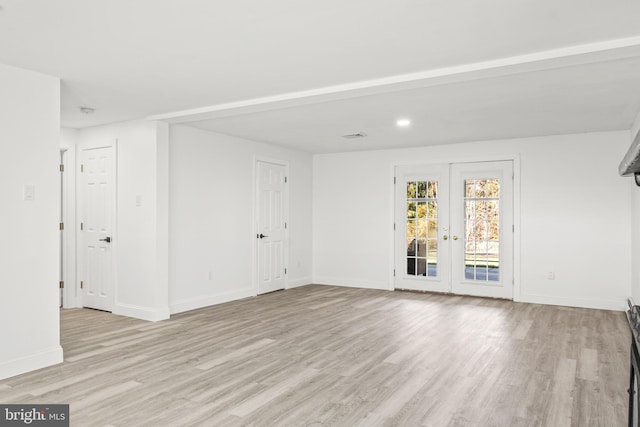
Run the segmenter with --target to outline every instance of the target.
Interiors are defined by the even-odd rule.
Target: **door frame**
[[[64,171],[64,166],[67,162],[67,148],[61,148],[60,151],[60,222],[60,246],[59,265],[60,269],[59,276],[61,285],[65,283],[66,279],[66,258],[67,254],[65,249],[66,247],[66,240],[68,237],[64,226],[67,216],[66,212],[67,206],[66,199],[67,201],[67,180]],[[66,294],[66,290],[63,285],[60,290],[60,308],[64,307],[67,298]]]
[[[258,229],[258,205],[257,201],[258,193],[258,162],[264,162],[279,165],[285,167],[285,175],[288,179],[284,189],[284,213],[285,221],[287,225],[285,229],[284,254],[284,262],[287,272],[284,276],[284,289],[289,289],[289,251],[290,241],[289,243],[290,233],[289,221],[290,213],[290,192],[289,190],[291,182],[290,175],[290,165],[288,161],[264,156],[259,156],[255,155],[253,160],[252,211],[252,226],[251,230],[252,248],[252,281],[255,295],[259,295],[258,252],[258,243],[256,237]]]
[[[389,257],[389,267],[388,290],[395,290],[395,254],[398,249],[395,242],[395,231],[394,226],[396,222],[395,211],[395,202],[396,198],[394,181],[396,174],[396,167],[401,166],[422,165],[427,166],[440,164],[490,162],[497,161],[513,161],[513,223],[514,227],[513,236],[513,301],[520,302],[521,298],[521,158],[520,154],[497,154],[495,155],[455,156],[431,156],[425,155],[425,161],[408,160],[404,161],[395,161],[390,166],[389,191],[390,209],[390,219],[388,241],[391,249]]]
[[[63,219],[64,227],[63,234],[64,238],[63,253],[63,278],[64,282],[63,295],[63,308],[78,308],[82,306],[78,292],[79,287],[76,282],[77,272],[77,234],[76,232],[78,225],[76,221],[77,213],[76,169],[77,167],[76,156],[77,150],[75,144],[65,149],[63,161],[64,167],[62,188],[63,196]]]
[[[111,164],[113,189],[111,196],[112,233],[113,241],[110,245],[112,253],[113,293],[112,304],[113,302],[112,314],[117,306],[118,297],[117,250],[119,241],[118,237],[117,216],[117,197],[118,175],[117,171],[118,145],[118,140],[114,138],[98,142],[83,142],[76,145],[75,180],[76,210],[75,208],[76,254],[75,271],[76,277],[74,289],[77,296],[77,307],[83,307],[83,290],[79,287],[83,277],[84,256],[83,247],[83,237],[80,231],[80,225],[82,221],[81,213],[84,205],[84,196],[81,190],[82,184],[82,178],[81,167],[83,159],[83,151],[89,149],[105,148],[112,147],[112,159]]]

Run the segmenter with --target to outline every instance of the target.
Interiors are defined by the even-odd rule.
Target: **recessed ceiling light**
[[[406,127],[410,125],[411,123],[412,122],[408,119],[398,119],[396,122],[397,126],[402,127]]]

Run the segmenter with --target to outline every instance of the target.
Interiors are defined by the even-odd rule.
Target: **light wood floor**
[[[622,426],[626,424],[627,383],[630,336],[624,313],[526,304],[479,298],[315,286],[307,286],[171,316],[169,321],[151,323],[86,309],[62,310],[62,341],[65,352],[65,364],[0,381],[0,403],[70,403],[72,426],[240,426],[512,426]]]

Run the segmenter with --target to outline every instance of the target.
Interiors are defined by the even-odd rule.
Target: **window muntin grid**
[[[464,239],[465,257],[464,274],[465,280],[485,282],[496,282],[500,280],[500,218],[499,214],[500,192],[500,179],[470,179],[464,181],[465,190],[464,205],[465,230]]]
[[[412,181],[406,183],[406,243],[407,251],[406,255],[407,275],[416,276],[437,277],[438,251],[437,231],[438,223],[438,181]]]

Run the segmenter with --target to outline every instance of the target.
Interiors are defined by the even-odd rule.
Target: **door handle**
[[[104,239],[99,239],[99,241],[103,241],[107,243],[110,243],[111,241],[111,237],[108,236]]]
[[[268,237],[270,237],[261,233],[258,235],[257,234],[257,238],[264,239],[262,238]]]
[[[453,238],[453,240],[458,240],[458,236],[454,235]]]
[[[443,237],[443,241],[444,239],[445,241],[449,239],[449,236],[448,235],[444,235]]]

